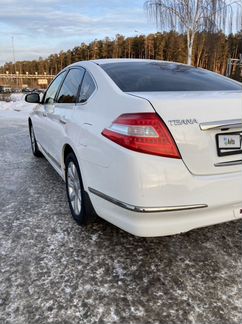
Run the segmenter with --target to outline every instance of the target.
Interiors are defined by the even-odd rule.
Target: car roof
[[[100,65],[112,63],[118,63],[137,62],[150,62],[165,63],[169,64],[186,65],[181,63],[176,62],[168,61],[146,59],[122,58],[109,58],[107,59],[98,59],[86,61],[80,61],[73,64],[71,66],[79,65],[83,64],[88,65],[92,63],[94,63],[98,65]]]
[[[102,59],[92,60],[92,62],[102,65],[101,64],[115,63],[128,62],[153,62],[151,61],[156,62],[163,62],[161,61],[156,60],[142,59],[137,59],[131,58],[133,59],[127,58],[113,58],[109,59]]]

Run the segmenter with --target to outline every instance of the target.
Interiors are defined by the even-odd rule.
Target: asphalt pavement
[[[137,238],[100,219],[94,224],[84,227],[78,226],[71,217],[67,203],[64,182],[44,158],[39,159],[32,157],[26,124],[17,120],[0,119],[0,324],[44,324],[48,323],[63,324],[107,324],[111,323],[132,324],[242,324],[242,220],[195,230],[175,236],[155,238]]]

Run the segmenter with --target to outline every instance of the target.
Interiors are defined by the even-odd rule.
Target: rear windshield
[[[236,82],[205,70],[199,69],[189,66],[164,62],[121,62],[119,63],[112,63],[102,64],[101,66],[122,91],[127,92],[175,91],[207,91],[242,90],[242,86]]]

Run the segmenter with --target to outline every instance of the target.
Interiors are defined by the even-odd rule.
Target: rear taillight
[[[120,116],[113,122],[109,128],[103,130],[102,135],[114,142],[124,147],[138,152],[161,156],[180,159],[181,157],[173,138],[166,126],[156,113],[135,113],[131,114],[124,114]]]

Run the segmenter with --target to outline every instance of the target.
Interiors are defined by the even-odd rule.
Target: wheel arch
[[[66,143],[63,147],[62,152],[62,162],[65,167],[65,160],[68,154],[72,152],[76,155],[72,147],[70,147],[72,146]]]
[[[85,188],[85,176],[83,174],[83,169],[79,159],[78,160],[78,155],[72,145],[68,143],[63,144],[62,153],[61,168],[62,166],[64,177],[64,181],[65,179],[65,162],[66,158],[69,153],[73,153],[75,156],[78,162],[81,175],[83,184]]]
[[[32,122],[31,118],[29,116],[28,120],[28,124],[29,130],[30,132],[30,127],[33,125]]]
[[[84,189],[87,188],[85,181],[85,177],[83,173],[83,169],[79,159],[78,160],[78,156],[72,146],[68,143],[67,143],[63,146],[62,153],[62,165],[64,177],[65,182],[66,181],[65,177],[66,179],[65,173],[66,175],[65,166],[65,160],[67,156],[69,153],[73,153],[78,161],[80,173],[81,175],[84,192],[84,196],[85,206],[87,213],[89,216],[89,222],[92,222],[96,220],[97,214],[92,204],[90,197],[87,190]]]

